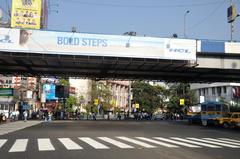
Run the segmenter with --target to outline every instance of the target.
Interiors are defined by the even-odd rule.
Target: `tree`
[[[138,103],[140,106],[140,110],[149,112],[153,112],[158,108],[163,108],[165,104],[164,102],[166,98],[166,94],[167,92],[165,88],[160,86],[153,86],[148,83],[147,83],[140,81],[135,81],[132,86],[133,98],[133,103]]]
[[[112,94],[108,85],[102,81],[93,81],[92,84],[92,89],[91,93],[92,101],[95,101],[93,100],[98,99],[99,103],[100,105],[101,103],[104,112],[109,111],[107,110],[111,109],[112,105],[111,106],[110,102],[112,98]]]
[[[73,106],[76,106],[77,102],[77,98],[74,96],[69,96],[69,99],[68,97],[66,103],[67,101],[67,109],[65,109],[69,112],[73,112]]]
[[[59,81],[60,84],[65,86],[69,86],[70,84],[68,79],[63,78],[62,77]]]
[[[190,85],[187,83],[170,83],[172,84],[168,84],[169,88],[169,98],[168,109],[172,112],[177,112],[184,111],[181,109],[185,108],[179,104],[180,99],[184,99],[185,103],[185,106],[189,106],[193,105],[197,103],[197,98],[193,90],[190,90]]]

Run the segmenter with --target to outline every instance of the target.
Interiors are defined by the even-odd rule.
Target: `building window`
[[[217,95],[219,95],[220,97],[221,93],[221,87],[217,87]]]
[[[212,95],[213,95],[217,94],[215,92],[215,87],[213,87],[212,90]]]
[[[224,86],[223,89],[224,94],[228,93],[227,92],[226,86]]]
[[[205,89],[203,89],[203,94],[205,97]]]
[[[197,90],[199,91],[199,96],[201,96],[201,89]]]

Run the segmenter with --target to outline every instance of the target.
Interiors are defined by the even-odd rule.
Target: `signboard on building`
[[[196,40],[184,39],[159,38],[151,37],[136,37],[112,35],[92,34],[75,33],[67,32],[40,31],[38,30],[24,30],[12,29],[3,31],[2,32],[0,28],[0,35],[8,36],[8,41],[10,40],[10,44],[8,43],[8,47],[5,47],[5,44],[1,46],[1,41],[0,44],[0,50],[31,53],[54,54],[75,55],[98,56],[120,57],[139,58],[164,59],[171,60],[189,60],[196,61]],[[18,41],[11,39],[19,39]],[[126,46],[128,42],[130,45]],[[8,34],[10,32],[13,34]]]
[[[13,96],[13,89],[11,88],[0,88],[0,96]]]
[[[46,97],[46,100],[56,100],[57,99],[55,95],[56,85],[52,84],[44,84],[43,86],[43,90]]]
[[[179,103],[180,101],[180,106],[184,106],[185,104],[185,100],[184,99],[180,99]]]
[[[12,0],[12,6],[11,23],[11,27],[14,28],[19,28],[36,29],[40,29],[41,13],[41,4],[42,0]]]

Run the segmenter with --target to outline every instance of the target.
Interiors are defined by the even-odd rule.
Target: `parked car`
[[[163,114],[157,113],[159,114],[155,114],[152,116],[152,120],[164,120],[165,119],[165,115]]]

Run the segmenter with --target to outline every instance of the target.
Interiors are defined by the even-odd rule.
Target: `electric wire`
[[[193,25],[187,28],[189,30],[191,30],[197,27],[198,27],[208,19],[216,13],[217,10],[218,12],[218,9],[222,7],[222,5],[227,1],[225,0],[221,2],[215,9],[210,12],[210,14],[209,14],[201,20]]]

